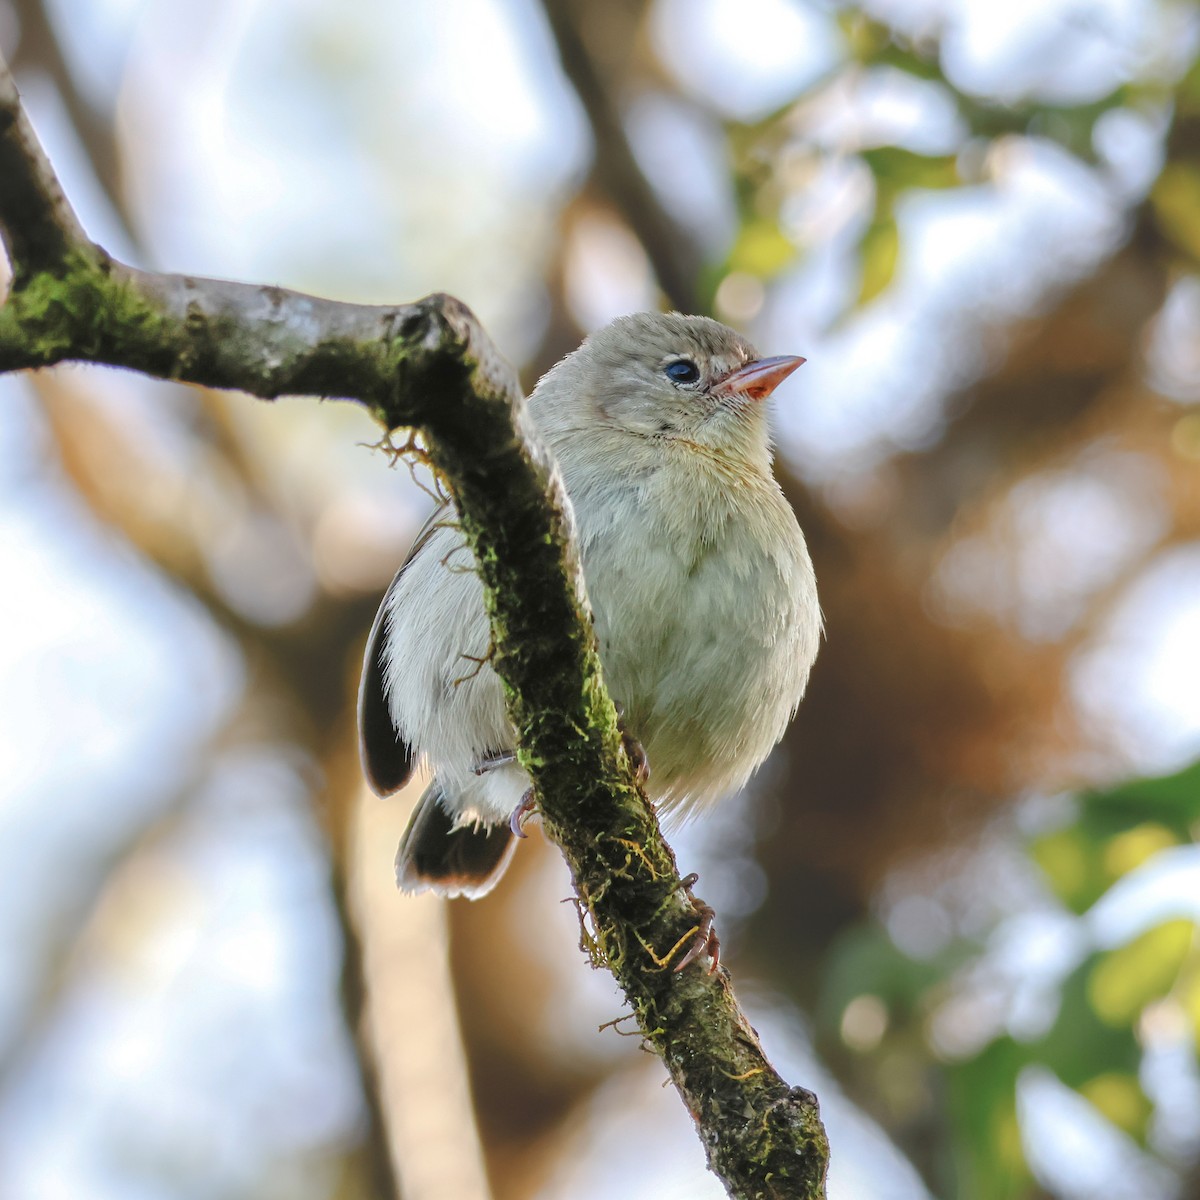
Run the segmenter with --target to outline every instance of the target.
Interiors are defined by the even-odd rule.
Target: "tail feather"
[[[419,800],[400,843],[395,863],[397,884],[403,891],[413,893],[429,890],[444,896],[463,896],[476,900],[491,891],[504,872],[515,848],[515,839],[509,824],[456,826],[454,819],[442,806],[443,790],[435,778]]]

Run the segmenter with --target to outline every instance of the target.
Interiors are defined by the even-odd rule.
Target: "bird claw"
[[[630,761],[638,784],[644,786],[650,778],[650,765],[644,748],[638,740],[622,729],[622,739],[625,752]]]
[[[642,744],[626,727],[624,717],[624,706],[615,701],[618,727],[625,753],[633,768],[636,780],[643,787],[650,779],[650,764],[645,750]]]
[[[674,973],[678,973],[703,955],[707,955],[712,961],[708,973],[713,974],[718,970],[720,963],[720,941],[715,929],[716,910],[692,894],[692,888],[698,880],[696,872],[683,877],[682,885],[699,918],[699,925],[690,945],[674,968]]]
[[[524,823],[535,810],[536,806],[533,789],[529,788],[524,793],[521,800],[511,814],[509,822],[511,831],[516,837],[524,839],[528,836],[523,829]],[[509,765],[517,760],[516,751],[502,751],[478,760],[473,767],[473,773],[477,776],[481,776],[492,770]]]
[[[533,788],[529,788],[523,795],[521,800],[510,816],[510,829],[516,837],[524,839],[528,836],[524,831],[524,823],[536,808],[534,792]]]

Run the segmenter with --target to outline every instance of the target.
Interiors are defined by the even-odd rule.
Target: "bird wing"
[[[403,574],[452,509],[447,501],[432,512],[416,536],[404,562],[386,591],[368,636],[358,697],[358,719],[360,759],[364,774],[373,790],[381,796],[389,795],[400,789],[409,779],[414,765],[414,752],[392,720],[386,689],[385,658],[388,616],[392,594]]]

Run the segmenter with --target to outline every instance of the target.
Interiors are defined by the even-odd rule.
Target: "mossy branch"
[[[342,304],[276,288],[147,273],[117,262],[86,238],[25,118],[11,76],[0,61],[0,227],[13,269],[13,286],[0,312],[0,372],[80,360],[131,369],[153,376],[242,391],[267,400],[286,394],[336,397],[366,405],[387,430],[415,426],[455,497],[464,529],[479,561],[493,630],[493,665],[506,687],[523,763],[535,782],[547,833],[563,850],[575,883],[585,947],[620,982],[647,1044],[661,1056],[697,1125],[710,1165],[735,1198],[823,1198],[828,1148],[813,1094],[788,1085],[769,1064],[723,970],[711,975],[700,962],[677,974],[672,969],[697,915],[651,807],[635,782],[603,683],[578,566],[571,551],[569,511],[552,463],[531,433],[517,379],[466,306],[444,294],[391,308]]]

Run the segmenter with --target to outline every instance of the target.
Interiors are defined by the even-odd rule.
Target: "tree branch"
[[[24,66],[43,71],[52,81],[93,173],[109,202],[125,236],[131,244],[138,245],[139,241],[121,181],[121,156],[114,128],[113,111],[100,112],[81,91],[66,60],[56,28],[46,12],[44,0],[14,0],[21,36],[11,65],[18,74]]]
[[[0,233],[14,271],[14,289],[38,270],[51,270],[62,262],[71,248],[90,245],[43,152],[20,101],[14,80],[6,65],[0,59],[0,213],[20,215],[16,222],[5,219],[0,222]]]
[[[607,966],[622,987],[648,1044],[661,1056],[698,1127],[710,1164],[734,1197],[823,1197],[828,1147],[813,1094],[787,1084],[768,1063],[723,971],[711,976],[697,966],[676,975],[670,966],[696,923],[695,911],[648,801],[635,784],[601,675],[580,574],[569,539],[569,510],[552,462],[533,436],[516,378],[465,305],[443,294],[401,306],[373,307],[336,303],[276,288],[142,272],[115,261],[84,235],[22,113],[12,79],[0,63],[0,223],[16,267],[12,292],[0,313],[0,372],[84,360],[132,369],[155,376],[245,391],[267,400],[285,393],[340,397],[366,405],[388,431],[415,426],[433,463],[449,483],[480,568],[493,632],[492,665],[504,683],[525,766],[535,783],[547,833],[565,853],[576,887],[583,942],[595,965]]]
[[[702,260],[699,248],[682,226],[669,214],[638,163],[621,118],[620,107],[580,26],[578,6],[570,0],[541,0],[564,72],[577,94],[592,130],[594,146],[593,176],[601,191],[605,192],[644,247],[662,291],[672,308],[693,313],[699,308],[698,265]]]

